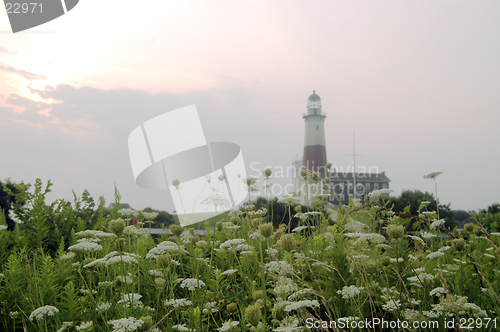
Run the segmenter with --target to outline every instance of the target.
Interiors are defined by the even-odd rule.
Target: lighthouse
[[[312,171],[320,172],[323,178],[326,174],[326,168],[327,160],[326,155],[325,138],[324,123],[326,116],[322,111],[321,100],[319,96],[313,90],[313,94],[309,96],[307,106],[307,113],[303,115],[305,122],[305,137],[304,144],[303,167]]]

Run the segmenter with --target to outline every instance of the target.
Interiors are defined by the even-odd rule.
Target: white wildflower
[[[265,263],[265,267],[268,271],[279,274],[285,273],[289,273],[293,272],[293,266],[287,262],[285,261],[272,261],[266,264]]]
[[[156,218],[157,217],[159,213],[157,212],[148,212],[142,211],[141,213],[144,217],[144,218],[148,220],[152,220]]]
[[[149,233],[148,229],[144,228],[139,228],[133,225],[132,225],[125,227],[123,231],[123,234],[132,236],[141,237],[147,237]]]
[[[437,287],[430,291],[429,295],[431,296],[435,296],[440,297],[442,295],[447,293],[445,289],[442,287]]]
[[[157,269],[153,269],[155,270],[149,270],[149,274],[153,276],[159,277],[163,277],[164,276],[162,271]]]
[[[409,235],[409,237],[415,241],[419,242],[420,243],[424,246],[426,245],[425,241],[421,238],[417,236]]]
[[[130,284],[134,283],[133,282],[133,279],[129,276],[122,276],[120,275],[116,277],[117,280],[123,283]]]
[[[130,293],[122,296],[121,296],[120,300],[116,303],[121,304],[125,307],[130,308],[130,307],[137,308],[142,308],[143,306],[142,302],[139,300],[143,297],[139,294],[135,293]]]
[[[222,210],[226,210],[231,208],[231,204],[224,196],[216,194],[212,194],[204,199],[204,200],[200,202],[205,205],[213,205],[217,207],[222,207]]]
[[[86,331],[84,330],[88,329],[93,326],[93,322],[92,321],[88,321],[86,322],[82,322],[79,326],[75,326],[76,330],[79,331]]]
[[[247,240],[241,239],[232,239],[226,241],[220,245],[220,249],[225,249],[229,252],[233,252],[254,249],[250,246],[243,243]]]
[[[96,310],[98,313],[102,313],[110,309],[112,305],[112,304],[108,302],[103,302],[105,303],[98,304],[96,308]]]
[[[100,244],[93,242],[80,242],[70,247],[69,246],[68,250],[87,251],[95,251],[102,250],[103,248]]]
[[[382,305],[382,308],[387,311],[393,311],[398,310],[399,307],[401,307],[401,304],[399,300],[390,300],[384,305]]]
[[[176,252],[187,253],[183,246],[181,246],[173,242],[169,241],[163,241],[154,248],[151,249],[146,256],[147,259],[157,258],[159,256],[168,252]]]
[[[255,230],[255,231],[249,234],[249,238],[253,240],[254,239],[260,238],[261,236],[260,232],[257,230]]]
[[[167,300],[164,302],[165,306],[171,306],[175,308],[192,305],[192,301],[183,298],[181,299],[175,299]]]
[[[287,312],[291,312],[289,311],[296,310],[301,308],[310,307],[319,307],[320,305],[317,300],[301,300],[303,301],[293,302],[285,307],[284,310]]]
[[[425,231],[422,232],[422,237],[426,239],[430,239],[431,238],[436,237],[436,235]]]
[[[88,229],[88,230],[75,233],[76,236],[87,237],[107,237],[116,236],[115,234],[111,233],[107,233],[105,232],[92,229]]]
[[[64,254],[59,257],[62,260],[69,260],[73,258],[74,258],[75,254],[74,252],[69,252]]]
[[[435,220],[435,221],[431,223],[430,228],[433,229],[439,228],[441,226],[445,224],[445,220],[443,219],[438,219],[440,220]]]
[[[269,248],[265,250],[266,252],[267,253],[271,255],[276,255],[278,252],[278,250],[273,248]]]
[[[276,294],[288,294],[293,292],[297,290],[297,286],[293,281],[292,279],[282,276],[280,276],[276,284],[276,288],[275,286],[274,291]]]
[[[376,199],[377,199],[382,196],[388,196],[394,190],[388,189],[378,189],[380,190],[375,190],[369,193],[368,196],[373,198]]]
[[[133,217],[137,216],[137,212],[134,210],[130,208],[124,208],[126,209],[121,209],[117,212],[121,215],[124,216],[128,216]]]
[[[439,252],[439,251],[437,252],[433,252],[429,254],[428,254],[426,258],[429,259],[433,259],[441,257],[445,255],[443,252]]]
[[[2,230],[6,230],[8,227],[4,225],[0,225],[0,232]]]
[[[228,321],[230,322],[226,322],[217,330],[221,332],[228,331],[234,327],[238,326],[239,325],[239,321]]]
[[[188,332],[193,332],[197,331],[195,329],[191,329],[187,327],[186,328],[186,324],[180,324],[172,326],[172,329],[175,329],[179,331]]]
[[[300,226],[295,228],[291,231],[294,232],[299,232],[306,229],[311,228],[313,228],[314,230],[315,226]]]
[[[289,296],[288,299],[290,301],[297,298],[298,297],[308,294],[314,294],[314,290],[312,289],[301,289],[303,290],[299,290]]]
[[[397,258],[399,259],[394,258],[390,258],[390,262],[395,263],[400,262],[404,262],[404,259],[402,258]]]
[[[220,274],[221,275],[229,275],[234,273],[238,271],[237,269],[232,269],[225,271]]]
[[[281,321],[280,326],[273,330],[273,332],[296,332],[301,331],[304,329],[301,327],[299,327],[299,321],[296,317],[292,316],[288,317],[286,317]]]
[[[144,323],[144,321],[137,319],[134,317],[130,317],[128,318],[124,318],[116,320],[113,320],[107,323],[113,325],[113,332],[124,332],[137,331]]]
[[[42,320],[46,317],[50,317],[53,316],[59,312],[59,311],[56,307],[52,306],[44,306],[34,310],[30,315],[29,318],[30,321],[33,321],[34,319],[38,320]]]
[[[191,291],[193,291],[197,289],[195,288],[200,288],[205,286],[205,283],[202,281],[197,279],[189,278],[188,279],[184,279],[181,284],[181,288],[186,288]]]
[[[344,286],[342,290],[337,291],[338,294],[341,294],[343,299],[349,299],[361,294],[361,291],[365,289],[362,287],[357,287],[353,285],[351,286]]]

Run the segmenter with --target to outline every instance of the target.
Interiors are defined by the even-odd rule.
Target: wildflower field
[[[29,185],[20,185],[12,213],[20,221],[12,231],[8,229],[5,220],[0,219],[0,331],[353,331],[440,331],[461,330],[498,331],[500,308],[500,233],[488,233],[480,223],[467,224],[461,233],[445,228],[436,211],[427,211],[428,202],[420,203],[417,215],[392,212],[388,190],[373,191],[364,202],[353,202],[348,206],[334,207],[325,201],[328,195],[311,196],[311,207],[303,206],[292,196],[278,200],[286,212],[277,220],[275,215],[271,220],[267,209],[248,204],[230,212],[215,224],[205,223],[206,236],[194,236],[194,231],[175,225],[170,227],[173,234],[153,239],[148,232],[148,221],[154,218],[154,213],[115,209],[107,217],[103,212],[104,201],[95,202],[86,193],[73,204],[60,200],[48,205],[43,201],[50,186],[44,188],[38,180],[32,192]],[[137,225],[131,225],[134,218],[138,220]]]

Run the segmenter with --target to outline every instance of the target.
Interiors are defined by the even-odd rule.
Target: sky
[[[87,189],[93,197],[104,196],[108,204],[112,202],[115,184],[126,203],[137,209],[150,207],[171,212],[175,208],[169,191],[142,189],[135,184],[128,152],[128,134],[149,119],[184,106],[196,104],[207,141],[236,143],[241,147],[249,178],[269,166],[276,176],[281,168],[290,167],[294,158],[302,157],[307,99],[314,89],[321,98],[325,120],[327,160],[339,169],[352,168],[353,130],[356,142],[356,165],[361,168],[375,167],[387,175],[396,196],[406,189],[434,192],[434,182],[422,177],[432,172],[444,172],[437,179],[439,200],[453,209],[478,210],[500,201],[499,143],[500,139],[500,26],[498,1],[207,1],[108,1],[82,0],[75,8],[60,18],[26,31],[12,34],[6,12],[0,14],[0,178],[33,183],[37,178],[54,183],[47,200],[70,199]],[[273,176],[270,182],[284,187],[292,179]]]

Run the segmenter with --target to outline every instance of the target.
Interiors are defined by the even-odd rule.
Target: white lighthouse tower
[[[305,168],[311,171],[319,172],[323,178],[327,174],[326,166],[327,162],[325,138],[324,123],[326,116],[322,111],[321,100],[319,96],[313,90],[313,94],[308,97],[307,112],[303,116],[305,123],[305,130],[304,151],[302,168]],[[302,204],[310,205],[313,196],[322,193],[322,188],[321,183],[315,183],[311,181],[299,179],[300,183],[300,199]]]
[[[326,116],[321,110],[321,99],[313,90],[313,94],[308,97],[307,113],[303,115],[305,122],[305,135],[304,148],[303,167],[304,167],[312,171],[320,172],[324,178],[326,171],[326,166],[327,162],[326,153],[325,138],[324,123]]]

